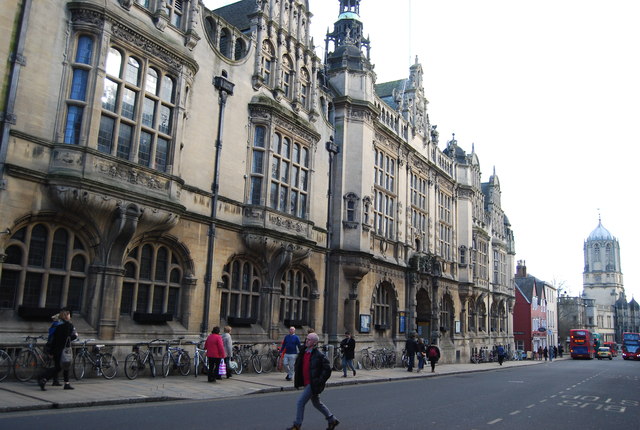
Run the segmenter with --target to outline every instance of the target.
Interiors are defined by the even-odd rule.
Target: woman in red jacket
[[[205,343],[205,349],[207,350],[208,364],[208,382],[216,382],[216,379],[220,379],[219,370],[220,361],[225,358],[225,353],[222,339],[220,335],[220,328],[216,325],[212,330]]]

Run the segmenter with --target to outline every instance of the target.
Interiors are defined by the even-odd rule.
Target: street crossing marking
[[[503,420],[501,419],[503,418],[498,418],[494,420],[487,423],[487,424],[492,425],[497,423]]]
[[[522,411],[518,410],[517,410],[512,412],[511,411],[510,415],[515,415],[520,413]]]

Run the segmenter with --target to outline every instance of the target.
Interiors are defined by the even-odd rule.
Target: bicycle
[[[102,376],[106,379],[110,380],[116,376],[118,369],[118,361],[109,351],[113,348],[102,345],[94,345],[90,353],[86,343],[96,340],[94,339],[85,339],[81,344],[75,356],[72,364],[74,377],[77,381],[83,379],[88,370],[95,369],[98,376]]]
[[[233,371],[237,374],[241,374],[244,369],[248,369],[250,363],[255,373],[259,374],[263,372],[260,356],[257,350],[252,349],[257,345],[253,344],[251,345],[244,345],[234,346],[234,352],[233,357],[236,362],[239,366]]]
[[[371,370],[373,363],[372,357],[369,352],[370,347],[366,347],[361,350],[361,357],[362,367],[366,370]]]
[[[41,370],[50,367],[51,363],[51,357],[43,351],[37,346],[37,339],[45,339],[44,336],[39,336],[35,337],[26,335],[25,340],[27,343],[26,347],[21,350],[16,357],[14,363],[14,374],[17,379],[22,382],[26,382],[32,379],[36,373],[37,368]]]
[[[262,372],[267,373],[271,372],[274,368],[278,368],[277,367],[279,356],[279,349],[277,345],[273,343],[271,348],[265,353],[261,354],[261,358]]]
[[[136,379],[140,371],[143,371],[148,364],[152,378],[156,376],[156,371],[155,360],[152,352],[151,345],[155,342],[162,341],[159,339],[155,339],[146,343],[138,343],[133,346],[133,352],[132,352],[126,356],[125,361],[124,372],[128,379],[132,380]],[[147,347],[146,351],[141,352],[140,347],[145,344]]]
[[[11,358],[7,352],[3,350],[0,350],[0,381],[2,381],[7,378],[7,377],[11,371],[12,367],[12,362]]]
[[[194,352],[194,377],[196,377],[200,374],[208,374],[209,368],[208,359],[206,355],[206,349],[204,349],[204,340],[199,342],[191,342],[195,349]]]
[[[162,372],[164,377],[167,377],[172,369],[178,369],[181,375],[186,376],[190,373],[190,358],[189,353],[180,346],[184,337],[180,337],[177,341],[177,346],[170,346],[167,343],[167,350],[163,356],[162,363]]]

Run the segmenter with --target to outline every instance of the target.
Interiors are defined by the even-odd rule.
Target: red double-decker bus
[[[592,339],[592,335],[589,330],[579,329],[572,329],[570,332],[570,354],[573,359],[580,358],[593,359],[595,355],[594,343]]]
[[[632,359],[633,360],[640,360],[640,333],[634,333],[626,332],[623,333],[622,354],[623,359],[626,360]]]

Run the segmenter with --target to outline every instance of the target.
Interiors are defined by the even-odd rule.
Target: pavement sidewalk
[[[78,407],[178,400],[200,400],[235,397],[251,394],[294,390],[293,383],[285,380],[285,374],[278,372],[257,375],[250,373],[238,375],[209,384],[205,374],[194,377],[193,373],[188,376],[171,375],[167,377],[139,377],[135,380],[130,380],[125,377],[120,369],[118,376],[112,380],[106,380],[101,377],[93,377],[77,381],[71,378],[71,383],[76,390],[64,390],[60,387],[52,387],[49,382],[46,391],[41,391],[35,380],[25,383],[10,379],[0,382],[0,413],[5,412]],[[552,364],[552,362],[524,360],[526,361],[506,361],[502,367],[498,363],[462,364],[448,364],[436,365],[436,373],[431,373],[428,362],[422,372],[408,372],[403,368],[372,370],[358,370],[355,378],[349,371],[347,379],[342,377],[342,372],[334,371],[328,382],[328,386],[334,386],[392,381],[405,379],[434,377],[453,374],[497,370],[521,366]]]

